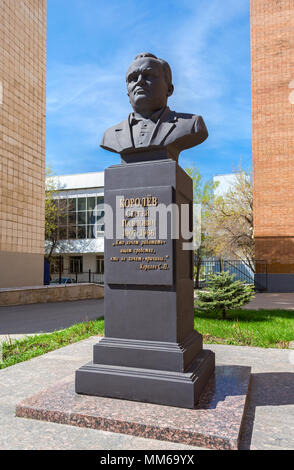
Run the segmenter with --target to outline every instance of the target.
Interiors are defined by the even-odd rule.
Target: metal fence
[[[77,283],[87,283],[104,284],[104,273],[96,273],[89,270],[85,272],[75,272],[73,273],[68,270],[64,270],[60,273],[50,273],[50,285],[59,284],[67,285]]]
[[[202,288],[206,286],[209,279],[210,275],[224,271],[234,274],[236,279],[248,284],[254,284],[257,291],[266,291],[268,286],[267,263],[264,261],[255,261],[256,274],[244,261],[239,260],[207,259],[201,261],[199,280],[199,288]],[[196,266],[197,259],[195,263]]]

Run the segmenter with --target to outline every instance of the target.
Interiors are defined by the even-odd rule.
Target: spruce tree
[[[253,285],[245,284],[238,280],[234,280],[235,275],[228,272],[221,272],[210,276],[207,289],[203,291],[198,292],[197,309],[201,312],[215,311],[221,313],[224,320],[226,317],[226,311],[233,309],[238,308],[248,303],[253,297]]]

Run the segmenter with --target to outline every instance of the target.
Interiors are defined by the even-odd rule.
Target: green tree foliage
[[[56,187],[54,177],[50,168],[48,167],[46,170],[46,186],[45,188],[46,192],[45,203],[45,240],[49,240],[51,241],[57,239],[58,217],[58,206],[55,199]]]
[[[199,217],[193,222],[197,227],[194,226],[194,232],[198,233],[197,241],[199,245],[195,252],[196,258],[196,263],[194,267],[194,276],[196,283],[196,288],[199,288],[199,279],[202,260],[204,256],[209,255],[211,251],[206,244],[206,222],[208,218],[211,206],[212,206],[214,198],[214,192],[218,184],[210,180],[204,180],[198,169],[192,167],[185,169],[186,173],[190,176],[193,181],[193,204],[196,204],[200,206]]]
[[[212,311],[221,313],[224,320],[226,318],[226,314],[228,310],[239,308],[251,301],[253,297],[253,285],[245,284],[238,280],[234,280],[235,276],[234,274],[232,275],[228,272],[222,272],[211,275],[208,282],[208,288],[204,291],[198,291],[197,308],[199,311],[206,312]]]
[[[235,182],[224,195],[216,197],[211,206],[206,219],[206,232],[207,230],[206,244],[215,256],[223,258],[230,258],[242,260],[254,273],[255,269],[254,257],[255,258],[254,248],[253,225],[253,189],[252,176],[250,172],[245,172],[241,167],[235,172]]]
[[[58,232],[58,223],[60,219],[66,217],[66,211],[58,202],[58,190],[62,189],[60,188],[56,178],[49,166],[46,170],[46,184],[45,189],[46,193],[45,202],[45,240],[50,243],[46,246],[45,255],[46,259],[50,262],[57,246],[59,241]]]

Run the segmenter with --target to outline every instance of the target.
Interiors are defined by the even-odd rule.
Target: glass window
[[[78,273],[82,273],[83,271],[83,257],[81,256],[73,256],[71,257],[70,258],[70,272],[71,274]]]
[[[67,224],[67,213],[63,211],[62,212],[59,208],[58,217],[58,224],[62,226],[66,226]]]
[[[58,207],[58,227],[59,239],[63,240],[84,239],[93,239],[97,236],[101,236],[104,231],[104,196],[78,197],[71,196],[67,199],[59,198],[56,199],[56,203]]]
[[[86,209],[86,198],[78,198],[78,211],[85,211]]]
[[[78,212],[78,223],[79,225],[83,225],[87,223],[87,213],[85,212]]]
[[[68,239],[67,232],[67,226],[59,226],[59,238],[60,240],[64,240]]]
[[[95,213],[100,215],[104,208],[104,197],[97,197],[97,203],[95,207]]]
[[[78,226],[78,230],[77,237],[79,239],[86,239],[86,225],[82,226]]]
[[[98,223],[94,226],[96,226],[96,235],[97,233],[100,234],[104,232],[104,224],[98,224]]]
[[[71,239],[76,239],[77,237],[77,229],[76,225],[70,225],[68,229],[68,239],[73,240]]]
[[[57,256],[59,257],[54,257],[51,259],[50,266],[50,273],[53,274],[57,274],[62,273],[64,268],[63,265],[63,257],[61,256]]]
[[[98,223],[100,219],[101,220],[104,216],[104,211],[99,211],[101,212],[97,212],[95,215],[95,218]]]
[[[96,259],[96,273],[99,274],[104,274],[104,256],[97,256]]]
[[[71,198],[69,199],[68,200],[68,210],[74,212],[77,210],[77,199],[75,198]]]
[[[61,211],[65,211],[66,213],[67,209],[67,199],[59,199],[59,208]]]
[[[92,225],[94,225],[96,221],[96,218],[93,212],[88,212],[87,220],[87,224]]]
[[[96,198],[94,197],[91,197],[87,198],[87,210],[89,211],[93,211],[96,205]]]
[[[95,225],[88,225],[87,230],[87,238],[90,239],[94,239],[95,237]]]
[[[68,215],[68,223],[71,225],[75,225],[76,223],[76,212],[69,212]]]
[[[59,199],[58,210],[58,224],[63,226],[67,225],[67,199]]]

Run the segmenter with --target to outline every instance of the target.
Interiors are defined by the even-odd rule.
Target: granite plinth
[[[208,350],[202,350],[198,355],[186,372],[176,372],[129,367],[113,366],[90,363],[82,367],[76,372],[75,391],[80,394],[98,396],[165,405],[176,407],[189,408],[193,409],[197,404],[206,385],[215,368],[215,357],[214,353]]]
[[[116,399],[75,394],[74,379],[73,375],[68,377],[54,386],[20,402],[16,407],[16,416],[82,427],[138,436],[214,449],[223,449],[234,450],[238,449],[239,438],[248,394],[250,380],[251,368],[239,366],[217,366],[214,374],[210,379],[195,410]]]

